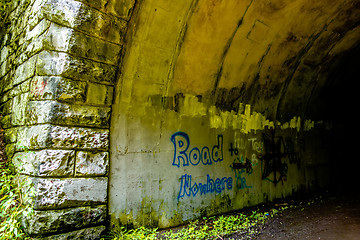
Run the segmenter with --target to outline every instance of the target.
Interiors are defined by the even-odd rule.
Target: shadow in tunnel
[[[335,58],[325,66],[322,72],[325,77],[323,77],[323,82],[319,82],[317,87],[312,97],[312,106],[316,106],[309,111],[314,119],[319,119],[329,123],[330,131],[321,141],[324,141],[328,148],[331,180],[331,187],[342,189],[349,192],[360,193],[360,160],[357,154],[359,131],[358,104],[360,72],[360,45],[358,47]]]

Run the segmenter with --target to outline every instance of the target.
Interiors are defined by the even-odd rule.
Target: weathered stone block
[[[15,54],[9,55],[6,59],[1,65],[0,70],[0,76],[2,83],[0,88],[1,92],[4,92],[10,90],[15,86],[34,76],[35,73],[36,57],[27,58],[24,60],[20,61],[20,59],[16,58]]]
[[[51,76],[53,77],[43,76],[37,76],[32,79],[30,89],[30,100],[50,100],[67,101],[76,103],[85,102],[86,94],[86,88],[87,84],[85,82],[77,81],[61,77]]]
[[[0,86],[1,93],[3,93],[13,88],[13,80],[9,71],[8,73],[5,73],[7,74],[3,76],[1,80],[2,84],[0,85],[1,87]],[[1,72],[1,68],[0,70]]]
[[[135,4],[135,0],[123,0],[119,2],[120,1],[114,0],[84,0],[84,2],[105,13],[110,13],[108,14],[113,15],[125,20],[129,20],[133,9]]]
[[[109,130],[105,129],[86,128],[74,127],[68,127],[56,126],[48,124],[39,125],[28,127],[19,128],[18,132],[17,149],[19,151],[26,149],[33,149],[31,150],[49,148],[74,149],[89,149],[94,150],[109,149]]]
[[[64,53],[49,51],[42,51],[38,56],[38,61],[36,67],[36,71],[38,75],[53,76],[62,76],[71,79],[76,80],[80,80],[96,82],[102,82],[114,84],[117,71],[117,67],[109,64],[101,63],[87,59],[83,58],[75,57],[68,54]],[[94,46],[88,46],[89,48]]]
[[[55,23],[87,33],[89,35],[97,37],[112,42],[120,44],[123,40],[123,36],[126,28],[126,21],[101,12],[78,1],[66,1],[48,0],[43,6],[41,11],[43,16]]]
[[[105,232],[106,228],[105,226],[98,226],[96,227],[88,228],[75,231],[67,233],[55,235],[43,238],[40,239],[43,240],[71,240],[75,239],[90,240],[95,240],[100,239],[103,232]]]
[[[6,60],[9,55],[9,47],[7,46],[5,46],[1,49],[0,54],[0,64],[2,64],[5,60],[6,62]],[[2,76],[1,74],[0,77]]]
[[[37,59],[35,55],[34,57],[32,57],[23,63],[18,67],[16,69],[13,76],[13,85],[16,85],[34,76],[35,75],[35,71],[36,61]]]
[[[2,116],[4,116],[10,114],[11,114],[12,108],[12,101],[7,101],[6,103],[4,100],[2,106],[1,104],[0,110],[2,114]]]
[[[25,123],[26,115],[25,117],[26,111],[26,106],[28,102],[29,97],[29,93],[24,93],[13,98],[12,103],[12,115],[11,122],[12,126],[25,125]]]
[[[102,176],[107,175],[109,166],[109,152],[102,152],[96,153],[84,151],[79,151],[76,155],[76,163],[75,172],[76,176]]]
[[[38,211],[34,211],[34,214],[29,218],[24,218],[22,222],[28,234],[33,235],[41,236],[45,235],[49,235],[52,233],[56,233],[70,231],[103,223],[106,218],[106,206],[102,205],[95,207],[82,207],[67,209],[58,210]],[[74,236],[82,236],[87,237],[84,235],[89,234],[89,236],[98,237],[104,230],[103,225],[98,227],[85,229],[79,231],[67,233],[63,235],[52,236],[47,239],[79,239]],[[86,239],[92,239],[90,238],[83,238]],[[70,238],[72,236],[76,238]]]
[[[12,143],[10,144],[6,144],[5,148],[5,152],[7,159],[11,159],[13,156],[15,152],[16,148],[16,144]]]
[[[57,24],[53,23],[46,32],[46,33],[37,38],[36,45],[40,48],[46,50],[55,51],[66,52],[72,55],[89,59],[113,65],[117,65],[122,47],[121,45],[116,44],[95,38],[74,30],[70,28],[61,26]]]
[[[20,94],[29,92],[30,88],[30,80],[31,79],[27,80],[18,85],[15,86],[7,92],[2,95],[1,101],[4,102],[5,102],[15,97],[16,96],[20,95]]]
[[[77,126],[87,126],[103,128],[109,126],[110,112],[110,107],[98,107],[79,105],[71,105],[54,101],[31,101],[28,105],[28,122],[31,124],[38,124],[47,123]]]
[[[27,41],[27,42],[32,40],[40,36],[50,27],[51,23],[51,22],[45,19],[43,19],[34,26],[30,29],[31,26],[30,25],[26,32],[25,30],[24,37],[25,38],[21,41]]]
[[[19,151],[31,150],[44,148],[49,147],[47,146],[51,144],[50,143],[48,139],[49,132],[51,131],[52,126],[50,125],[38,125],[40,126],[24,127],[19,127],[18,130],[17,135],[16,150]]]
[[[32,185],[33,183],[34,192],[33,205],[35,210],[55,209],[90,205],[105,204],[107,200],[107,192],[108,178],[104,177],[99,177],[97,178],[69,178],[65,179],[45,178],[30,178]]]
[[[14,127],[16,128],[10,128],[5,130],[5,133],[4,137],[5,139],[5,143],[15,143],[17,139],[17,132],[18,128]]]
[[[1,124],[4,129],[6,129],[12,127],[11,122],[11,115],[5,115],[7,116],[2,116],[1,120]]]
[[[2,78],[6,75],[7,71],[7,61],[3,61],[5,62],[1,63],[0,68],[0,78]],[[0,92],[3,92],[4,87],[3,84],[0,88]]]
[[[104,129],[74,128],[69,128],[57,126],[52,128],[50,135],[52,142],[55,147],[67,147],[76,148],[97,149],[108,149],[109,145],[109,131]]]
[[[17,170],[24,174],[35,176],[40,176],[44,177],[47,176],[56,177],[54,176],[66,177],[73,176],[74,170],[75,154],[75,150],[41,150],[43,151],[29,152],[17,152],[14,156],[12,160]]]
[[[93,83],[89,83],[88,88],[87,94],[87,98],[86,103],[90,104],[101,105],[111,105],[113,97],[113,87],[106,85],[97,84]]]
[[[20,25],[24,22],[23,21],[27,19],[30,14],[32,13],[29,8],[28,10],[27,8],[32,1],[22,0],[18,1],[11,1],[10,8],[12,10],[9,17],[16,25]]]

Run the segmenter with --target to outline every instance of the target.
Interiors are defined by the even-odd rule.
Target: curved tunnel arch
[[[301,0],[288,3],[280,0],[263,2],[253,1],[205,1],[189,0],[175,3],[144,1],[136,4],[129,26],[128,34],[113,106],[111,129],[111,166],[109,199],[110,205],[110,216],[120,222],[149,223],[164,227],[178,224],[201,214],[212,214],[255,204],[264,200],[288,195],[300,188],[275,190],[263,183],[253,183],[260,189],[251,200],[238,200],[245,195],[238,192],[230,198],[231,206],[223,207],[224,202],[214,204],[218,199],[207,199],[204,203],[182,202],[175,196],[178,186],[171,181],[171,177],[180,175],[174,172],[171,165],[175,148],[169,140],[172,133],[179,131],[188,131],[193,145],[213,144],[216,134],[228,135],[231,140],[225,140],[224,145],[246,136],[260,139],[261,131],[271,128],[282,130],[289,128],[292,132],[284,134],[284,138],[292,137],[301,156],[301,166],[310,172],[296,175],[297,181],[304,181],[307,187],[313,184],[306,181],[311,178],[321,186],[333,181],[335,174],[340,178],[346,176],[345,168],[337,172],[338,161],[334,158],[342,151],[335,154],[329,150],[346,147],[340,142],[326,139],[349,138],[356,123],[348,120],[346,114],[353,108],[348,103],[357,101],[354,93],[348,94],[348,86],[354,85],[354,78],[358,77],[357,68],[358,50],[360,35],[360,5],[358,1],[333,2],[325,1],[310,2]],[[209,170],[214,176],[223,170]],[[124,197],[118,197],[118,191],[124,191]],[[356,177],[348,178],[344,182],[354,181]],[[169,193],[159,200],[161,192]],[[202,169],[200,173],[205,176],[208,170]],[[306,128],[313,128],[314,132],[306,132]],[[269,196],[259,196],[270,190]],[[194,172],[185,168],[182,173]],[[162,217],[153,212],[164,212]],[[243,155],[252,152],[246,148]],[[358,166],[354,160],[347,163]],[[134,178],[136,172],[144,175]],[[176,208],[177,213],[168,213]],[[162,182],[170,182],[166,187]],[[113,186],[121,182],[121,187]],[[339,97],[333,99],[335,92]]]
[[[356,1],[335,4],[327,10],[326,1],[319,2],[316,7],[311,3],[296,2],[288,5],[280,1],[266,4],[249,1],[242,3],[224,3],[218,0],[212,3],[198,3],[198,1],[190,1],[179,4],[139,3],[138,12],[133,18],[132,35],[128,41],[128,58],[124,58],[124,67],[120,82],[125,85],[137,85],[134,81],[160,85],[154,91],[163,96],[173,96],[179,93],[211,98],[211,104],[226,110],[238,110],[237,102],[249,102],[258,112],[266,112],[264,100],[276,101],[272,104],[274,109],[267,114],[273,118],[285,119],[277,112],[289,102],[299,102],[306,103],[310,95],[309,91],[316,83],[318,73],[333,59],[358,45],[359,33]],[[305,95],[297,99],[290,99],[294,94],[294,90]],[[285,114],[291,109],[284,109],[285,118],[298,113],[298,109],[290,114]],[[132,70],[126,69],[131,64]],[[132,90],[140,87],[132,86]],[[152,93],[144,94],[148,97]],[[302,109],[303,114],[307,111]]]

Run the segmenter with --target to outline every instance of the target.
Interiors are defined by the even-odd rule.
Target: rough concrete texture
[[[85,81],[96,82],[101,82],[109,84],[113,83],[114,81],[116,66],[108,65],[100,62],[92,61],[86,58],[77,58],[69,54],[60,52],[47,51],[43,51],[37,55],[38,57],[37,69],[36,70],[39,75],[44,75],[61,76],[67,78]],[[46,85],[42,86],[45,87]]]
[[[54,101],[32,101],[28,103],[28,117],[29,115],[28,123],[33,124],[43,124],[47,123],[56,124],[62,124],[78,126],[87,126],[103,128],[104,127],[109,127],[110,112],[110,108],[88,106],[72,105],[61,103]]]
[[[75,172],[76,176],[102,176],[107,175],[109,167],[109,153],[107,152],[95,152],[97,153],[82,151],[78,151],[76,157],[76,167]]]
[[[69,239],[73,238],[96,239],[104,229],[105,218],[109,218],[112,227],[119,224],[150,225],[161,227],[174,226],[199,217],[223,213],[277,198],[288,196],[297,191],[314,189],[334,182],[337,175],[346,176],[349,170],[342,165],[342,171],[338,171],[338,159],[344,159],[339,149],[347,148],[346,144],[334,139],[347,139],[357,122],[348,122],[345,117],[354,112],[349,103],[355,102],[353,80],[358,68],[360,24],[360,5],[356,0],[336,1],[323,0],[315,2],[300,0],[286,2],[281,0],[261,1],[208,1],[186,0],[182,1],[86,0],[20,0],[11,2],[6,29],[1,32],[0,83],[0,99],[1,123],[5,130],[6,153],[18,166],[22,174],[32,176],[35,192],[33,206],[38,214],[44,214],[45,224],[26,228],[29,233],[54,239]],[[66,226],[66,220],[55,221],[55,216],[66,216],[74,220],[79,213],[84,212],[83,204],[92,209],[100,208],[104,210],[97,218],[79,218],[79,222]],[[108,207],[109,216],[105,216],[104,206]]]
[[[107,199],[107,192],[103,189],[107,190],[108,178],[69,178],[65,179],[39,178],[30,178],[35,191],[34,202],[34,209],[52,209],[70,207],[99,204],[105,204]]]
[[[74,172],[75,156],[75,150],[40,150],[42,151],[22,152],[16,152],[12,160],[14,164],[18,169],[18,170],[27,175],[43,177],[66,177],[73,176]]]
[[[92,227],[66,233],[62,234],[53,235],[49,237],[39,238],[42,240],[70,240],[75,239],[94,240],[99,239],[99,235],[100,236],[104,233],[106,229],[105,226],[99,226],[97,227]]]
[[[24,223],[27,227],[29,232],[33,235],[37,235],[44,234],[49,235],[52,233],[60,231],[65,232],[71,229],[78,229],[101,223],[105,220],[106,216],[106,206],[100,206],[96,207],[87,207],[75,208],[63,210],[41,211],[35,211],[31,219],[24,219]],[[82,233],[76,233],[75,236],[79,234],[84,234]],[[103,230],[103,227],[101,227],[97,231],[101,229]],[[91,229],[86,230],[91,232]]]
[[[351,62],[358,61],[349,52],[358,54],[359,18],[359,5],[357,1],[334,2],[324,1],[311,2],[307,1],[196,1],[188,0],[179,2],[149,1],[139,3],[130,22],[128,37],[120,78],[115,89],[115,102],[112,107],[110,134],[110,173],[109,210],[111,221],[114,225],[120,224],[151,225],[165,227],[177,225],[192,219],[226,212],[274,199],[291,195],[295,192],[327,186],[339,172],[330,168],[338,162],[331,155],[339,146],[330,140],[335,127],[351,110],[346,103],[355,101],[353,92],[334,98],[337,88],[350,82],[353,77],[343,78],[333,76],[347,71],[336,64],[347,59]],[[333,115],[334,107],[344,115],[338,118]]]
[[[59,148],[72,149],[107,149],[109,145],[109,131],[105,129],[84,128],[76,127],[66,127],[53,125],[49,124],[43,125],[36,125],[29,127],[24,127],[18,132],[17,143],[17,150],[28,149]]]

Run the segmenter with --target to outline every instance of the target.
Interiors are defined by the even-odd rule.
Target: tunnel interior
[[[124,226],[148,226],[163,228],[178,226],[193,220],[231,212],[281,199],[327,190],[359,194],[358,125],[358,83],[360,72],[360,1],[306,0],[243,0],[239,1],[217,0],[183,0],[179,1],[159,0],[71,0],[65,1],[33,0],[29,1],[11,1],[8,14],[7,30],[1,32],[0,82],[0,124],[4,128],[5,152],[22,176],[31,176],[36,194],[29,188],[34,199],[35,217],[26,223],[35,236],[77,230],[86,233],[89,226],[103,232],[106,222],[113,228]],[[79,221],[67,223],[70,218]]]
[[[129,24],[119,77],[115,90],[110,129],[110,163],[109,213],[112,222],[150,224],[162,227],[179,225],[190,219],[222,213],[289,196],[296,192],[313,191],[320,189],[344,189],[355,192],[359,182],[357,175],[359,164],[356,157],[357,117],[357,81],[359,77],[360,37],[360,5],[358,1],[330,2],[326,0],[313,2],[299,0],[288,3],[284,1],[196,1],[189,0],[170,4],[164,1],[138,3]],[[200,187],[222,179],[230,180],[228,186],[224,183],[217,193]]]
[[[345,52],[333,59],[324,66],[321,74],[324,82],[315,88],[308,105],[307,114],[312,118],[319,121],[321,120],[329,123],[330,131],[324,132],[318,137],[319,141],[323,141],[329,153],[329,166],[331,170],[330,180],[331,188],[342,188],[346,190],[355,192],[359,190],[359,183],[358,172],[360,165],[356,154],[357,144],[357,138],[359,131],[357,126],[358,120],[356,110],[356,106],[358,102],[358,84],[360,63],[358,59],[360,56],[360,47],[356,46],[350,51]]]

